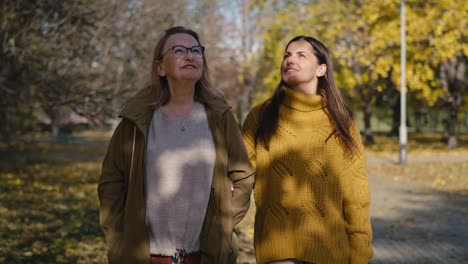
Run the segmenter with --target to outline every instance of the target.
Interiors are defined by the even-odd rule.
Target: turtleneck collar
[[[285,87],[282,88],[285,93],[282,104],[283,104],[291,108],[299,111],[306,112],[318,110],[324,108],[326,104],[321,96],[316,94],[308,94],[304,93]]]

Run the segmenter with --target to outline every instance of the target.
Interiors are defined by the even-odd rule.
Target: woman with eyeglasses
[[[294,38],[287,44],[280,69],[282,78],[272,96],[262,104],[253,108],[248,115],[243,126],[243,135],[252,165],[256,171],[256,180],[254,192],[257,207],[255,219],[254,242],[257,263],[293,264],[302,263],[331,264],[368,263],[373,254],[371,243],[372,232],[369,214],[369,190],[366,175],[366,157],[357,126],[353,120],[351,111],[344,101],[334,81],[332,62],[327,48],[320,41],[308,36],[299,36]]]
[[[204,54],[205,49],[200,43],[197,33],[183,27],[175,27],[167,30],[155,47],[151,71],[152,83],[128,101],[120,115],[122,119],[112,137],[102,167],[98,188],[100,203],[100,224],[106,239],[109,263],[236,263],[238,248],[234,227],[244,216],[250,205],[250,196],[254,180],[253,174],[236,120],[220,92],[212,87],[208,79],[207,64]]]

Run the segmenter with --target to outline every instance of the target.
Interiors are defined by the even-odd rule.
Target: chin
[[[283,79],[282,82],[288,87],[294,86],[295,85],[299,83],[300,82],[298,82],[295,80],[287,79]]]
[[[181,77],[183,78],[181,79],[196,81],[200,80],[202,76],[200,75],[186,75]]]

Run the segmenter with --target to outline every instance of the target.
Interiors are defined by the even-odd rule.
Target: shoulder
[[[155,96],[155,91],[151,86],[147,86],[139,91],[125,103],[123,108],[119,115],[121,117],[131,119],[135,119],[143,113],[147,111],[151,111],[153,108],[153,104]]]
[[[244,124],[247,123],[252,122],[256,122],[258,121],[260,117],[260,113],[264,104],[264,102],[253,107],[248,113],[245,120]]]
[[[207,102],[204,102],[203,105],[205,109],[209,125],[212,132],[216,134],[221,133],[226,135],[231,129],[233,127],[239,128],[235,117],[232,111],[230,106],[225,102],[224,98],[214,98]]]
[[[133,135],[134,131],[136,128],[134,124],[127,118],[122,118],[119,123],[115,129],[113,133],[113,138],[118,139],[121,141],[124,140],[132,135]]]
[[[226,113],[230,112],[231,108],[228,104],[224,99],[223,97],[215,97],[203,103],[204,106],[207,112],[214,116],[218,118],[224,118],[222,117],[226,115]]]

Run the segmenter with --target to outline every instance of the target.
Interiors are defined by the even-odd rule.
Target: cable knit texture
[[[243,126],[243,135],[252,165],[256,168],[255,199],[257,208],[254,240],[257,263],[265,263],[276,260],[293,259],[319,264],[334,263],[368,263],[373,254],[371,246],[372,229],[370,223],[369,211],[370,195],[365,171],[366,159],[358,129],[353,124],[351,131],[358,146],[358,151],[354,154],[344,151],[343,146],[334,135],[327,140],[333,129],[327,114],[325,104],[321,96],[304,94],[284,87],[286,95],[281,106],[278,127],[270,142],[269,152],[259,143],[255,144],[254,137],[258,124],[259,106],[255,107],[249,114]]]

